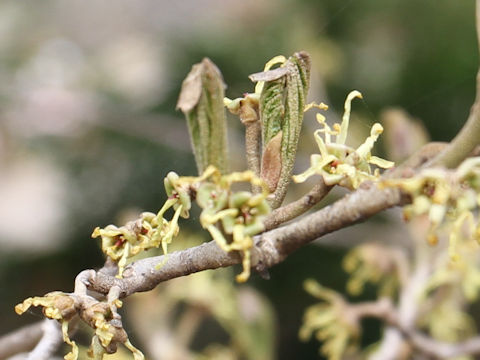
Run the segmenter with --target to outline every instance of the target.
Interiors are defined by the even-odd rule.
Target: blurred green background
[[[142,210],[156,211],[164,201],[163,178],[170,169],[186,176],[195,173],[185,122],[175,106],[181,83],[193,64],[208,56],[218,65],[228,86],[226,95],[232,98],[254,89],[246,75],[262,70],[265,62],[275,55],[305,50],[311,54],[313,63],[310,101],[323,101],[332,106],[326,117],[334,118],[337,111],[341,112],[346,94],[354,88],[362,91],[365,101],[354,105],[353,121],[358,120],[360,132],[366,132],[385,107],[398,106],[422,121],[434,140],[449,141],[463,124],[474,97],[475,77],[478,63],[473,0],[267,0],[263,1],[203,0],[88,1],[82,0],[1,0],[0,5],[0,311],[2,315],[1,334],[38,319],[34,316],[16,317],[13,306],[26,297],[55,290],[72,291],[74,276],[83,269],[102,267],[102,256],[95,240],[89,238],[94,227],[120,223]],[[302,290],[302,280],[312,276],[323,284],[341,290],[345,288],[345,277],[340,264],[345,248],[362,238],[351,239],[348,232],[340,232],[336,238],[341,245],[328,247],[312,245],[294,254],[282,264],[271,270],[271,280],[267,281],[254,275],[250,282],[272,302],[277,322],[276,359],[318,359],[318,342],[300,343],[297,334],[304,308],[315,301]],[[244,169],[242,130],[238,120],[232,117],[229,121],[230,152],[234,170]],[[305,123],[298,169],[303,169],[314,146],[311,131],[317,126],[309,115]],[[378,340],[378,325],[370,324],[363,338],[365,344]],[[308,185],[292,188],[294,194],[300,194],[308,189]],[[183,222],[183,228],[199,229],[188,222]]]

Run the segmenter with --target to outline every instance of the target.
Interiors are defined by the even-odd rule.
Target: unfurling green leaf
[[[209,165],[213,165],[223,173],[228,172],[227,159],[227,141],[226,120],[225,111],[223,103],[225,87],[221,73],[215,64],[207,58],[204,58],[201,63],[195,64],[183,83],[180,95],[177,104],[177,109],[179,109],[185,114],[199,174],[203,173]]]
[[[274,193],[274,197],[271,204],[274,209],[280,206],[285,196],[291,177],[299,137],[300,133],[309,85],[310,67],[310,56],[305,52],[298,52],[282,63],[279,68],[251,75],[250,80],[257,82],[265,82],[261,88],[260,103],[260,115],[262,123],[263,148],[262,172],[276,175],[266,180]],[[281,146],[272,146],[271,142],[278,142],[277,136],[281,131]],[[269,160],[280,158],[280,162],[266,164]],[[276,156],[271,151],[276,148],[280,155]],[[263,166],[268,166],[269,172],[264,172]],[[271,182],[275,178],[275,183]]]

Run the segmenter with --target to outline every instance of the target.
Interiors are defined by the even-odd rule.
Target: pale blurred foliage
[[[162,98],[162,89],[165,90],[166,77],[166,66],[162,57],[164,53],[158,46],[158,40],[151,39],[147,34],[138,33],[126,36],[117,40],[100,51],[98,58],[99,67],[101,70],[100,81],[110,85],[114,91],[131,103],[132,107],[141,107],[151,105]]]
[[[2,251],[7,252],[20,249],[23,253],[37,253],[51,250],[59,246],[66,233],[61,224],[66,220],[63,218],[66,180],[62,174],[54,165],[43,160],[31,157],[27,158],[23,157],[11,163],[1,164],[0,191],[0,237],[2,241]]]

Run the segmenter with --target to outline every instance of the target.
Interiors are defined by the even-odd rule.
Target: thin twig
[[[59,348],[63,341],[61,330],[59,323],[55,320],[45,319],[42,324],[42,329],[43,333],[42,337],[33,350],[28,354],[27,360],[48,360],[52,359],[53,355]]]
[[[256,176],[260,176],[260,169],[261,147],[261,128],[260,121],[254,121],[252,122],[245,122],[245,131],[246,153],[247,163],[248,169],[254,172]]]
[[[408,172],[408,169],[417,169],[421,167],[428,167],[429,162],[448,147],[449,144],[445,142],[431,142],[424,145],[398,167],[388,172],[389,177],[395,176],[399,176],[412,175],[410,174],[403,174],[404,170]],[[392,172],[392,174],[389,173]]]
[[[230,109],[231,112],[238,115],[242,123],[245,127],[245,142],[247,166],[249,170],[253,171],[256,176],[259,177],[261,172],[261,160],[262,130],[259,112],[259,106],[258,99],[247,94],[246,97],[239,102],[239,107],[234,109]],[[252,189],[254,193],[261,193],[261,187],[252,185]]]
[[[281,207],[273,211],[272,213],[268,215],[264,222],[265,228],[267,231],[277,227],[282,224],[303,214],[309,210],[326,196],[332,187],[325,184],[322,177],[319,181],[305,196],[287,205]]]
[[[405,334],[409,341],[415,348],[428,355],[440,359],[445,359],[454,358],[467,355],[480,355],[480,336],[477,336],[462,342],[456,343],[447,343],[438,341],[418,332],[410,333],[406,332]]]
[[[462,342],[452,343],[448,343],[436,340],[424,334],[417,331],[414,326],[407,326],[402,321],[401,314],[397,313],[393,308],[389,309],[385,308],[383,309],[378,309],[367,315],[382,319],[389,324],[390,329],[397,331],[401,336],[404,341],[406,341],[419,352],[436,359],[446,359],[469,355],[480,355],[480,336],[473,337]],[[395,355],[400,349],[389,347],[387,345],[385,353],[379,357],[372,357],[372,359],[378,358],[383,360],[392,358],[396,359]]]
[[[459,356],[472,355],[476,355],[480,354],[480,336],[473,337],[467,340],[455,344],[442,342],[431,338],[430,337],[415,330],[413,326],[405,324],[401,315],[393,305],[389,298],[383,298],[376,301],[353,304],[348,304],[348,312],[355,322],[363,318],[368,317],[378,318],[384,321],[397,331],[398,331],[403,339],[407,341],[416,349],[423,354],[439,359],[453,358]],[[400,349],[390,347],[386,348],[385,353],[376,358],[384,360],[388,358],[397,359],[397,355],[400,353]]]
[[[415,327],[415,323],[417,319],[419,311],[419,304],[418,300],[421,293],[425,288],[426,284],[430,278],[431,274],[431,262],[423,260],[419,261],[417,266],[410,277],[408,282],[403,286],[400,295],[396,318],[392,317],[386,322],[390,325],[385,329],[384,336],[376,352],[371,357],[372,360],[393,360],[397,359],[396,354],[400,353],[403,346],[406,340],[404,334],[407,331],[411,332]]]
[[[43,321],[39,321],[39,322],[25,326],[10,333],[0,337],[0,360],[6,359],[15,354],[24,352],[29,351],[36,345],[41,338],[43,333],[42,327],[43,325]]]
[[[267,268],[279,263],[295,250],[324,235],[365,220],[379,212],[394,206],[402,204],[404,200],[400,191],[396,189],[389,189],[381,190],[373,183],[364,183],[361,188],[330,205],[291,224],[267,232],[258,237],[252,252],[253,256],[252,262],[258,271]]]
[[[248,169],[254,172],[256,176],[260,176],[260,172],[262,132],[259,110],[259,106],[258,99],[248,95],[240,101],[238,110],[234,113],[238,113],[240,120],[246,129],[245,137],[246,149],[246,154]]]
[[[203,308],[192,306],[186,309],[182,314],[179,320],[175,330],[175,340],[178,346],[182,348],[188,348],[199,326],[204,318],[206,314]]]
[[[361,319],[366,317],[375,318],[381,319],[387,322],[397,322],[397,317],[396,310],[390,298],[385,297],[375,301],[367,302],[363,302],[355,304],[348,304],[348,312],[353,316],[355,321],[361,320]]]

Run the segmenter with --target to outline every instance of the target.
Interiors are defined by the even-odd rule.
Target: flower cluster
[[[458,293],[452,291],[445,293],[439,302],[433,305],[429,305],[428,311],[418,320],[421,327],[427,328],[432,337],[438,340],[453,343],[461,341],[475,335],[476,331],[474,321],[470,315],[462,309],[462,299],[458,297]]]
[[[266,199],[269,193],[266,184],[251,171],[241,172],[236,172],[226,175],[222,175],[213,167],[209,167],[201,177],[209,180],[201,184],[198,188],[196,199],[198,204],[203,210],[200,216],[201,225],[208,230],[213,238],[222,249],[227,252],[234,251],[241,251],[243,255],[243,272],[237,276],[237,281],[242,282],[246,281],[250,274],[250,250],[253,245],[252,236],[264,230],[263,217],[271,211]],[[259,186],[263,191],[259,194],[253,194],[248,191],[233,192],[231,188],[233,183],[248,182],[254,186]],[[224,234],[229,235],[227,239]]]
[[[320,154],[313,154],[311,157],[311,167],[301,174],[292,177],[297,184],[303,182],[313,175],[317,174],[322,176],[326,185],[333,185],[337,184],[352,189],[356,189],[363,181],[370,180],[377,180],[379,177],[379,169],[372,172],[371,165],[386,169],[392,167],[394,163],[372,155],[371,154],[374,144],[383,131],[383,127],[379,123],[375,123],[371,129],[370,136],[356,149],[346,145],[351,109],[351,103],[354,98],[362,98],[361,92],[353,91],[349,93],[345,102],[345,110],[341,124],[335,123],[332,128],[327,124],[324,116],[320,114],[316,115],[317,121],[324,127],[314,132],[314,136],[319,148]],[[316,106],[307,106],[306,110],[312,107],[316,107],[326,109],[325,105],[321,104]],[[332,141],[332,136],[335,136],[335,141]]]
[[[460,243],[473,239],[480,240],[480,228],[474,214],[480,205],[480,157],[466,159],[456,170],[449,170],[441,168],[432,168],[424,169],[411,178],[384,180],[381,186],[397,186],[412,197],[412,204],[404,207],[404,216],[407,220],[414,216],[428,214],[430,225],[428,236],[429,243],[435,244],[439,241],[437,231],[442,223],[450,227],[449,252],[451,260],[458,260]]]
[[[371,243],[367,243],[358,246],[349,252],[345,257],[343,261],[343,266],[346,271],[351,274],[347,286],[347,290],[353,295],[358,295],[363,291],[364,285],[368,282],[378,284],[380,295],[389,296],[393,295],[398,284],[399,278],[398,261],[400,260],[395,257],[396,253],[392,250],[379,244]]]
[[[128,336],[122,325],[121,319],[115,309],[112,309],[112,305],[104,302],[96,302],[84,310],[81,316],[91,327],[95,329],[95,334],[92,339],[91,345],[89,351],[89,355],[95,359],[102,359],[104,354],[111,354],[117,351],[118,343],[123,343],[132,353],[135,360],[144,360],[143,354],[130,343]],[[121,305],[121,301],[117,300],[117,305]]]
[[[158,213],[145,212],[140,215],[139,219],[129,222],[125,225],[120,227],[113,225],[109,225],[102,229],[98,227],[93,231],[92,237],[95,238],[100,236],[102,241],[102,250],[109,258],[118,263],[119,271],[118,277],[121,277],[128,258],[135,256],[142,251],[161,246],[164,253],[167,254],[168,246],[179,231],[178,221],[179,217],[188,218],[191,205],[189,182],[184,180],[190,178],[180,178],[175,172],[170,172],[164,180],[164,184],[168,199]],[[165,212],[173,207],[175,211],[171,220],[169,221],[164,218]]]
[[[168,198],[164,205],[157,214],[148,212],[142,213],[139,219],[132,221],[121,227],[109,225],[103,229],[97,227],[92,234],[94,238],[100,236],[102,240],[102,251],[114,261],[118,263],[120,278],[126,265],[127,259],[142,251],[161,246],[166,255],[168,245],[179,232],[178,217],[188,218],[192,199],[195,198],[198,204],[203,210],[200,217],[201,225],[210,232],[213,238],[223,250],[228,252],[234,250],[243,252],[243,271],[236,280],[241,281],[247,281],[250,271],[250,250],[253,245],[252,236],[264,230],[263,217],[271,211],[266,199],[269,194],[267,185],[250,171],[242,172],[235,172],[224,176],[214,167],[210,165],[200,177],[180,177],[171,171],[165,179],[164,184]],[[247,182],[261,189],[261,193],[254,195],[248,191],[233,192],[231,188],[232,183]],[[170,221],[164,218],[165,212],[171,208],[175,209],[175,213]],[[229,240],[225,238],[224,234],[229,235]]]
[[[164,220],[163,215],[165,209],[165,205],[157,214],[146,212],[142,213],[139,219],[129,222],[125,225],[120,227],[113,225],[109,225],[103,229],[97,227],[91,236],[95,238],[100,236],[102,240],[102,251],[115,262],[118,262],[119,272],[118,276],[121,277],[128,258],[132,257],[142,251],[161,246],[165,254],[167,253],[167,246],[178,233],[179,229],[178,224],[178,220],[182,207],[180,206],[175,213],[171,221]],[[167,200],[167,203],[171,200]]]
[[[306,341],[315,333],[317,339],[323,342],[321,352],[330,360],[338,360],[343,359],[345,354],[356,349],[358,345],[357,341],[360,334],[360,328],[358,323],[355,318],[349,315],[348,306],[344,299],[339,294],[332,290],[323,287],[313,280],[305,280],[304,286],[307,292],[319,299],[323,302],[311,306],[306,309],[304,316],[304,321],[299,333],[301,340]]]
[[[56,291],[47,294],[43,297],[32,297],[28,298],[21,303],[15,306],[15,312],[20,315],[27,311],[32,306],[42,306],[44,315],[48,318],[59,321],[62,325],[62,333],[64,341],[72,347],[72,349],[64,358],[67,360],[76,360],[78,356],[78,348],[75,342],[70,339],[68,333],[68,322],[77,314],[74,299],[68,294]]]
[[[462,294],[467,301],[472,302],[478,299],[480,288],[480,270],[477,265],[480,261],[480,255],[478,241],[473,237],[463,237],[459,243],[449,244],[450,251],[439,255],[436,264],[436,269],[431,278],[427,287],[426,292],[432,292],[436,290],[448,288],[454,289]],[[459,230],[454,229],[450,235],[450,238],[458,236]],[[456,221],[457,225],[460,222]],[[453,255],[450,253],[454,251]]]
[[[117,307],[121,307],[121,301],[117,300],[112,303],[101,302],[87,295],[70,294],[61,292],[51,292],[42,297],[32,297],[25,300],[20,304],[15,307],[15,311],[20,315],[27,311],[32,306],[42,306],[44,315],[48,318],[56,320],[61,323],[64,342],[71,346],[71,351],[64,358],[67,360],[77,360],[79,352],[78,347],[75,342],[69,338],[69,323],[77,313],[95,331],[89,351],[89,356],[95,359],[102,359],[104,354],[110,354],[116,352],[118,344],[122,343],[132,352],[135,360],[144,360],[143,354],[131,344],[125,331],[123,328],[120,315],[117,312]]]

